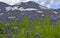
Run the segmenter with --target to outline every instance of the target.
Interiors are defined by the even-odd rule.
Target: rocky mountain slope
[[[5,22],[6,21],[10,21],[8,20],[15,19],[13,20],[17,21],[21,20],[23,16],[25,16],[29,18],[31,20],[35,19],[35,18],[39,19],[39,18],[43,19],[45,15],[49,15],[51,17],[56,18],[60,18],[60,10],[58,9],[50,9],[44,6],[38,4],[32,1],[28,1],[30,2],[26,2],[22,3],[24,2],[18,3],[16,4],[11,6],[11,5],[6,4],[2,2],[0,2],[0,19]]]

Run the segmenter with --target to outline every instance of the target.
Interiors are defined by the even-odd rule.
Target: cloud
[[[45,4],[46,5],[50,4],[48,5],[52,4],[54,4],[58,3],[56,4],[60,3],[60,0],[0,0],[1,1],[9,4],[13,4],[12,5],[19,2],[25,2],[30,1],[34,1],[40,4],[41,4],[41,2]]]
[[[19,2],[19,0],[0,0],[0,2],[4,2],[11,5],[15,4]]]
[[[51,5],[56,5],[60,4],[60,0],[0,0],[0,2],[4,2],[8,4],[13,5],[20,2],[24,2],[33,1],[44,6],[51,7]]]
[[[59,5],[60,4],[60,0],[41,0],[36,3],[39,3],[41,5],[45,6],[49,8],[50,8],[54,7],[51,5]]]
[[[20,2],[24,2],[33,1],[38,1],[36,0],[0,0],[0,2],[4,2],[8,4],[13,5]]]

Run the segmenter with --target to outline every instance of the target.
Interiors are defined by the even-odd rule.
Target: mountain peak
[[[3,2],[0,2],[0,8],[4,7],[9,6],[9,5]]]
[[[25,8],[39,8],[39,4],[36,4],[38,3],[31,1],[27,1],[29,2],[21,2],[14,5],[15,6],[17,6]]]
[[[37,3],[33,1],[26,2],[29,4],[35,5],[34,4],[38,6],[40,5],[38,4]]]
[[[26,3],[36,3],[33,1],[29,1]]]
[[[1,2],[0,1],[0,5],[9,5],[7,3]]]

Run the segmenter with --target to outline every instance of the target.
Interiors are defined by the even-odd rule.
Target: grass
[[[4,26],[8,23],[10,25],[11,29],[9,33],[13,35],[11,36],[14,38],[35,38],[35,35],[38,35],[39,37],[40,38],[60,38],[60,20],[59,18],[58,22],[53,22],[55,23],[51,22],[51,21],[49,17],[50,16],[45,16],[44,20],[43,21],[40,19],[34,19],[32,23],[33,24],[31,24],[29,19],[27,17],[23,17],[23,19],[18,23],[17,23],[13,21],[8,22],[4,23],[0,22],[0,29],[3,28],[4,28],[6,32],[6,26]],[[3,34],[1,34],[1,29],[0,32],[0,38],[7,38],[7,33]],[[14,27],[18,27],[18,33],[16,34],[14,34]]]

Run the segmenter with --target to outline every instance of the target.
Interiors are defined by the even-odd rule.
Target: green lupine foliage
[[[55,36],[56,38],[60,38],[60,19],[59,19],[55,28],[56,33]]]
[[[5,22],[4,24],[1,20],[0,22],[0,29],[5,27]]]
[[[13,27],[15,27],[19,25],[17,23],[13,21],[9,21],[8,24]]]
[[[60,19],[58,20],[58,22],[55,22],[53,23],[53,22],[52,23],[50,19],[49,16],[46,15],[44,18],[43,22],[41,19],[34,19],[34,21],[32,22],[32,25],[30,24],[30,20],[27,17],[23,17],[22,20],[18,23],[13,21],[12,19],[11,21],[4,23],[2,21],[0,21],[0,29],[2,28],[5,28],[6,24],[9,24],[11,26],[12,30],[10,32],[11,33],[13,38],[34,38],[35,36],[34,36],[36,33],[38,33],[40,37],[39,38],[41,37],[41,38],[60,38]],[[5,34],[1,34],[1,30],[0,30],[0,38],[7,38],[7,34],[5,33]],[[18,34],[16,35],[16,34],[14,34],[14,27],[18,27]],[[30,28],[30,30],[26,30],[26,28]],[[26,36],[25,32],[28,32]],[[55,25],[56,24],[56,25]],[[32,27],[31,27],[32,26]]]
[[[28,28],[30,26],[29,19],[27,17],[23,17],[19,24],[19,28]]]
[[[46,15],[44,18],[43,24],[46,25],[50,25],[50,20],[49,16]]]
[[[34,32],[33,31],[29,31],[27,37],[30,38],[34,38]]]
[[[49,28],[51,28],[50,24],[50,20],[49,16],[45,16],[44,19],[42,27],[40,30],[41,30],[40,33],[42,36],[42,38],[47,37],[45,38],[50,38],[48,37],[52,38],[51,37],[50,33],[51,35],[51,29]]]
[[[40,27],[42,27],[42,20],[40,19],[34,19],[33,24],[33,30],[36,32],[40,32]]]
[[[42,24],[42,20],[40,19],[34,19],[33,24],[35,26],[41,26]]]

